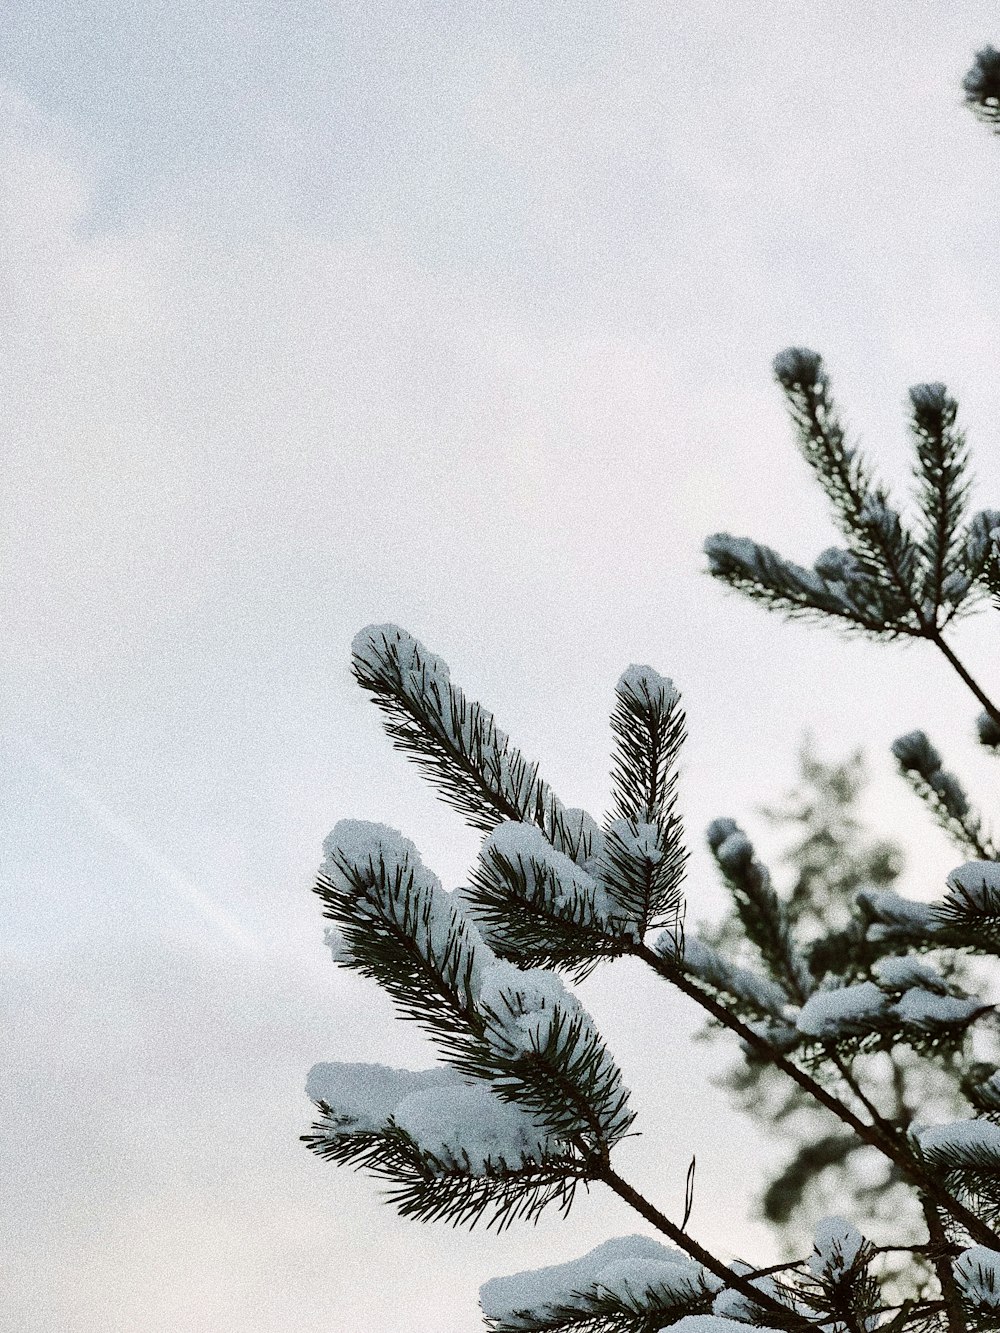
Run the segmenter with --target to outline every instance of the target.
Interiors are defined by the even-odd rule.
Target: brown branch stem
[[[993,703],[945,640],[938,630],[932,630],[928,636],[973,694],[989,716],[1000,726],[1000,709]]]
[[[895,1142],[900,1139],[898,1127],[880,1113],[878,1109],[865,1093],[854,1074],[850,1065],[838,1055],[833,1055],[833,1062],[840,1073],[846,1085],[871,1117],[873,1127],[879,1130],[887,1141]]]
[[[949,1242],[936,1205],[924,1195],[921,1202],[929,1234],[929,1256],[938,1278],[942,1293],[949,1333],[968,1333],[968,1328],[962,1308],[961,1297],[950,1259],[947,1254]]]
[[[867,1124],[829,1090],[777,1051],[772,1044],[713,998],[695,986],[683,972],[643,943],[635,945],[633,953],[664,978],[764,1057],[851,1129],[864,1143],[877,1149],[900,1169],[906,1178],[960,1223],[975,1241],[992,1248],[1000,1248],[1000,1236],[928,1174],[901,1139],[887,1136],[876,1126]]]
[[[736,1272],[727,1266],[692,1238],[614,1171],[609,1162],[605,1164],[597,1176],[647,1221],[718,1278],[728,1287],[738,1291],[756,1306],[781,1318],[781,1326],[813,1330],[817,1324],[802,1316],[798,1316],[788,1307],[754,1286],[749,1277]]]

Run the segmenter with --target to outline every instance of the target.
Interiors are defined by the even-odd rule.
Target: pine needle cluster
[[[505,1227],[552,1207],[568,1211],[580,1187],[611,1190],[656,1233],[613,1238],[571,1263],[495,1279],[481,1289],[482,1316],[492,1333],[747,1333],[970,1333],[1000,1329],[1000,1051],[994,1005],[961,958],[995,969],[1000,952],[1000,861],[983,819],[922,731],[900,738],[894,748],[902,773],[965,857],[932,903],[906,900],[883,880],[845,892],[837,921],[780,892],[748,837],[731,818],[713,821],[707,839],[734,905],[725,936],[700,937],[684,921],[687,853],[676,788],[686,723],[678,689],[650,666],[628,666],[611,697],[610,805],[602,820],[564,803],[483,705],[466,697],[443,661],[397,625],[375,625],[354,639],[353,674],[381,712],[388,737],[483,839],[465,885],[447,891],[408,838],[384,825],[344,820],[329,835],[316,885],[334,961],[372,981],[432,1042],[438,1062],[423,1071],[334,1062],[315,1066],[307,1084],[317,1117],[304,1142],[320,1158],[373,1174],[401,1215],[421,1221]],[[619,1144],[642,1125],[620,1069],[572,983],[626,955],[692,1002],[732,1039],[753,1080],[765,1072],[825,1118],[823,1131],[786,1171],[784,1197],[794,1196],[799,1181],[862,1150],[880,1162],[923,1220],[921,1236],[882,1245],[867,1234],[866,1218],[823,1217],[789,1262],[764,1268],[712,1252],[689,1230],[691,1193],[682,1219],[672,1218],[618,1170]],[[969,459],[955,401],[940,383],[919,385],[909,392],[916,486],[911,513],[898,508],[846,430],[819,355],[794,347],[774,360],[802,454],[826,495],[843,540],[805,569],[747,538],[715,535],[706,543],[712,575],[765,606],[880,639],[921,638],[936,645],[980,702],[982,744],[1000,750],[1000,712],[955,655],[943,632],[979,602],[1000,600],[1000,512],[969,513]],[[908,1068],[947,1069],[959,1108],[913,1104],[906,1079],[888,1103],[869,1076],[872,1060],[895,1062],[902,1051]],[[1000,55],[984,47],[964,85],[969,103],[983,119],[1000,126]]]
[[[602,823],[563,804],[481,704],[469,702],[442,661],[396,626],[372,626],[355,639],[354,673],[387,718],[387,732],[484,838],[466,886],[449,893],[404,836],[381,825],[344,821],[329,836],[317,885],[336,961],[374,980],[438,1048],[440,1067],[411,1073],[373,1066],[319,1065],[310,1082],[319,1117],[304,1141],[320,1158],[366,1170],[387,1184],[387,1198],[407,1218],[504,1227],[549,1208],[569,1209],[579,1186],[612,1188],[672,1243],[601,1276],[584,1255],[578,1285],[533,1304],[509,1304],[484,1288],[484,1312],[491,1329],[641,1330],[677,1326],[678,1333],[735,1333],[741,1325],[772,1329],[875,1328],[889,1309],[878,1246],[844,1222],[818,1251],[776,1276],[713,1256],[617,1173],[613,1151],[638,1121],[617,1063],[566,981],[578,980],[603,961],[631,955],[700,1005],[716,1024],[738,1037],[749,1070],[790,1082],[795,1094],[842,1122],[790,1165],[780,1189],[794,1194],[797,1176],[840,1162],[859,1146],[881,1154],[894,1179],[947,1230],[963,1263],[973,1248],[1000,1255],[1000,1062],[983,1065],[994,1009],[962,985],[947,958],[1000,955],[1000,861],[981,856],[955,870],[938,905],[909,904],[886,889],[860,891],[845,923],[803,931],[804,901],[791,910],[743,831],[731,819],[714,820],[707,837],[734,904],[735,947],[721,948],[684,929],[685,844],[677,803],[677,768],[686,729],[678,690],[650,667],[629,667],[616,685],[612,715],[611,806]],[[865,1094],[865,1060],[905,1049],[913,1061],[949,1065],[973,1115],[920,1132],[911,1104],[880,1108]],[[898,741],[895,753],[922,796],[964,849],[988,850],[981,822],[925,737],[913,734]],[[899,1330],[942,1326],[944,1285],[975,1318],[984,1298],[965,1301],[956,1267],[947,1278],[913,1245],[910,1301]]]
[[[969,462],[964,435],[957,425],[958,405],[941,383],[919,384],[910,389],[910,430],[914,441],[915,513],[910,519],[897,508],[857,446],[850,442],[820,355],[806,348],[788,348],[774,359],[774,374],[785,395],[799,449],[825,493],[846,545],[825,549],[808,570],[749,538],[715,534],[704,543],[711,574],[750,598],[792,617],[825,620],[847,631],[875,638],[924,638],[939,643],[942,631],[986,595],[1000,592],[1000,513],[990,509],[968,515]]]

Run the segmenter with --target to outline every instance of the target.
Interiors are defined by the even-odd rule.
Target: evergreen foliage
[[[405,1217],[502,1227],[554,1204],[566,1211],[579,1185],[609,1185],[679,1246],[656,1263],[697,1263],[697,1286],[667,1287],[646,1260],[631,1267],[624,1285],[595,1279],[553,1300],[488,1315],[492,1329],[646,1330],[709,1320],[713,1328],[875,1327],[884,1297],[873,1244],[822,1222],[813,1257],[776,1277],[720,1262],[618,1176],[611,1154],[636,1120],[618,1068],[586,1013],[555,974],[579,978],[602,960],[631,954],[700,1003],[715,1021],[743,1039],[743,1091],[786,1099],[776,1116],[797,1123],[798,1149],[765,1194],[770,1217],[788,1223],[818,1176],[848,1170],[855,1155],[875,1149],[886,1161],[882,1184],[852,1193],[863,1210],[890,1185],[918,1209],[940,1208],[953,1232],[988,1251],[1000,1242],[1000,1149],[989,1137],[1000,1096],[996,1067],[972,1062],[969,1035],[993,1009],[966,991],[953,970],[914,956],[950,950],[994,954],[1000,944],[1000,864],[982,857],[955,870],[938,905],[909,904],[889,890],[899,864],[896,848],[857,837],[858,761],[828,771],[807,753],[808,773],[835,801],[797,795],[800,833],[792,858],[798,872],[791,894],[780,894],[745,834],[729,819],[714,820],[707,837],[733,899],[733,915],[712,941],[683,931],[680,898],[685,859],[674,777],[685,726],[676,689],[649,668],[630,668],[618,683],[613,714],[612,806],[603,828],[585,813],[566,809],[479,704],[467,703],[441,663],[401,630],[379,627],[359,635],[355,670],[364,684],[377,679],[390,736],[423,767],[441,728],[439,705],[423,710],[432,739],[424,747],[396,724],[414,691],[413,676],[396,671],[394,699],[387,684],[400,658],[416,663],[454,714],[477,719],[487,745],[455,745],[446,762],[440,746],[428,775],[469,814],[471,790],[488,793],[478,808],[481,828],[497,792],[515,805],[498,755],[512,756],[516,775],[530,774],[529,819],[491,819],[468,886],[449,894],[402,835],[380,825],[343,821],[330,836],[318,884],[335,959],[373,979],[434,1040],[444,1064],[431,1087],[387,1100],[379,1085],[359,1096],[355,1067],[323,1066],[311,1089],[320,1116],[305,1141],[318,1155],[388,1181],[388,1197]],[[901,762],[970,833],[969,805],[925,737],[909,736],[895,747]],[[910,1275],[912,1329],[938,1318],[926,1278]],[[915,1114],[930,1101],[953,1118],[940,1134],[912,1132]],[[918,1233],[913,1215],[894,1232],[913,1246]],[[871,1072],[874,1057],[889,1061],[880,1077]],[[953,1274],[941,1290],[964,1291]],[[968,1107],[982,1119],[953,1119]],[[846,1129],[832,1130],[831,1110]]]
[[[984,860],[997,860],[999,854],[983,825],[982,817],[974,810],[965,791],[956,775],[944,769],[941,757],[924,732],[914,731],[893,742],[892,751],[903,774],[943,828],[966,854]]]
[[[746,938],[755,948],[772,977],[784,988],[788,1000],[802,1003],[813,990],[813,981],[792,939],[790,919],[772,885],[770,873],[757,859],[749,839],[730,818],[712,821],[707,832],[708,841],[732,894],[734,906]]]
[[[603,823],[564,804],[482,705],[467,698],[440,659],[395,625],[364,629],[354,641],[354,675],[381,711],[389,738],[484,838],[467,886],[449,893],[403,835],[382,825],[343,820],[328,837],[317,885],[333,959],[373,981],[432,1041],[441,1063],[423,1072],[344,1064],[316,1065],[307,1083],[318,1117],[305,1142],[319,1157],[374,1174],[401,1214],[420,1220],[503,1227],[553,1205],[567,1211],[579,1186],[610,1189],[662,1236],[617,1237],[569,1264],[485,1283],[482,1314],[493,1332],[659,1333],[775,1333],[969,1333],[1000,1328],[1000,1052],[993,1006],[960,958],[1000,955],[1000,866],[982,821],[924,733],[913,732],[894,746],[903,774],[967,856],[934,903],[908,901],[892,889],[898,861],[893,847],[858,842],[851,771],[840,773],[839,824],[810,810],[792,858],[797,882],[783,893],[733,820],[714,820],[707,838],[734,904],[722,931],[701,937],[685,927],[683,896],[686,853],[675,788],[685,723],[677,689],[649,666],[629,666],[617,684],[612,707],[611,804]],[[864,1154],[883,1163],[881,1179],[848,1193],[868,1232],[889,1186],[908,1206],[883,1244],[836,1215],[822,1218],[787,1263],[763,1270],[715,1254],[667,1214],[617,1171],[617,1147],[639,1122],[617,1064],[569,983],[621,955],[631,957],[689,999],[740,1044],[744,1093],[763,1088],[786,1123],[805,1111],[794,1154],[764,1196],[775,1221],[793,1220],[812,1184]],[[999,749],[1000,712],[955,655],[942,632],[979,600],[1000,600],[1000,515],[988,509],[967,517],[968,459],[954,401],[939,383],[910,391],[917,512],[904,515],[848,436],[818,354],[791,348],[774,360],[802,454],[825,492],[844,540],[805,570],[747,538],[709,538],[710,572],[764,605],[882,639],[925,638],[941,651],[985,711],[980,740]],[[967,99],[982,118],[997,125],[998,53],[984,48],[965,84]]]
[[[817,557],[812,570],[805,570],[749,538],[715,534],[704,543],[711,574],[745,595],[791,616],[831,620],[842,628],[878,638],[924,638],[940,644],[941,631],[957,616],[972,609],[979,594],[1000,591],[1000,562],[995,511],[981,511],[967,521],[968,459],[963,435],[957,426],[957,405],[942,384],[921,384],[910,389],[911,429],[915,443],[915,470],[918,481],[916,526],[912,526],[894,506],[859,450],[849,443],[820,355],[807,349],[788,348],[774,359],[774,375],[784,392],[799,447],[831,504],[834,519],[846,538],[846,548],[828,548]]]
[[[962,81],[966,102],[974,113],[995,130],[1000,126],[1000,52],[988,44],[976,52],[974,62]]]
[[[897,845],[866,833],[858,813],[866,782],[865,764],[860,752],[834,763],[823,762],[808,740],[799,753],[799,781],[782,803],[764,808],[764,818],[790,840],[782,859],[784,885],[779,893],[785,918],[817,982],[832,974],[854,983],[870,976],[878,955],[855,911],[858,891],[887,891],[903,867],[902,851]],[[854,1135],[830,1130],[828,1116],[812,1099],[766,1062],[744,1060],[729,1071],[723,1082],[742,1109],[789,1143],[789,1154],[760,1192],[761,1214],[781,1231],[786,1246],[793,1249],[804,1227],[814,1224],[831,1205],[864,1212],[876,1237],[917,1240],[923,1225],[919,1205],[901,1185],[894,1163],[874,1171],[869,1148]],[[910,1108],[933,1105],[944,1114],[960,1115],[966,1103],[959,1089],[959,1075],[950,1060],[927,1061],[902,1043],[864,1060],[866,1087],[876,1103],[894,1120],[904,1120]],[[725,966],[735,972],[745,936],[735,904],[731,912],[707,931],[716,947],[726,955]],[[951,963],[949,980],[967,980]]]

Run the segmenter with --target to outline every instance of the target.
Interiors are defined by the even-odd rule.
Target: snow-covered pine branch
[[[817,1228],[809,1264],[809,1276],[803,1284],[801,1298],[815,1316],[829,1321],[828,1327],[862,1331],[875,1327],[880,1304],[880,1285],[871,1272],[871,1264],[877,1249],[849,1223],[838,1217],[828,1217]]]
[[[730,887],[745,940],[756,948],[769,975],[755,973],[678,929],[684,856],[676,805],[674,767],[684,728],[675,689],[649,668],[629,668],[617,687],[613,812],[604,832],[584,812],[568,812],[548,796],[539,805],[552,817],[492,821],[468,886],[447,893],[406,838],[385,826],[345,820],[331,833],[317,889],[332,927],[328,937],[335,960],[377,980],[404,1016],[418,1022],[434,1040],[448,1068],[419,1073],[337,1064],[316,1067],[309,1083],[320,1116],[306,1140],[321,1157],[366,1169],[389,1182],[389,1196],[404,1215],[473,1225],[481,1216],[500,1227],[554,1203],[566,1210],[580,1183],[602,1180],[631,1201],[641,1198],[611,1170],[609,1154],[634,1122],[620,1074],[588,1016],[551,969],[580,977],[602,958],[628,953],[665,962],[667,979],[686,977],[689,991],[749,1042],[746,1053],[788,1064],[790,1054],[817,1070],[831,1058],[843,1072],[862,1051],[908,1044],[927,1057],[961,1048],[968,1028],[991,1009],[924,963],[892,954],[897,948],[983,947],[1000,915],[996,862],[974,862],[952,875],[944,904],[924,909],[886,892],[859,894],[860,915],[839,933],[852,944],[838,953],[823,937],[800,949],[785,909],[744,833],[730,820],[715,821],[708,838]],[[615,1287],[609,1279],[539,1310],[507,1312],[515,1327],[646,1333],[653,1327],[791,1327],[867,1325],[862,1306],[875,1300],[867,1265],[842,1256],[788,1284],[723,1266],[649,1205],[639,1209],[692,1251],[714,1281],[679,1293],[664,1279]],[[989,1186],[976,1185],[921,1147],[910,1166],[898,1147],[889,1155],[984,1240],[992,1234],[946,1192],[950,1187],[990,1212]],[[469,710],[441,663],[399,630],[381,642],[407,645],[434,700]],[[642,939],[657,915],[671,919],[651,954]],[[995,1069],[979,1080],[977,1106],[989,1106]],[[569,824],[576,832],[572,857],[556,844]],[[837,956],[844,966],[819,974],[815,959]],[[608,853],[629,838],[631,862]],[[938,1171],[940,1186],[919,1172]],[[401,692],[417,690],[414,674]]]
[[[982,1246],[975,1246],[964,1251],[954,1263],[955,1279],[960,1292],[969,1329],[981,1333],[994,1333],[1000,1325],[1000,1253]]]
[[[676,778],[675,767],[685,736],[685,720],[679,693],[672,682],[648,666],[632,665],[621,676],[616,686],[611,725],[615,740],[612,768],[613,813],[616,818],[647,824],[674,816]]]
[[[993,860],[977,861],[967,863],[950,872],[947,882],[948,891],[936,911],[938,919],[958,945],[974,952],[1000,956],[1000,864]]]
[[[977,1112],[991,1114],[1000,1113],[1000,1070],[996,1065],[985,1062],[977,1062],[969,1068],[963,1081],[963,1092],[970,1103]]]
[[[982,818],[973,807],[959,779],[944,767],[940,754],[923,731],[917,730],[898,738],[891,747],[903,775],[928,807],[936,820],[966,854],[982,860],[996,860],[1000,854],[984,828]]]
[[[465,1032],[481,1032],[475,1004],[484,972],[494,960],[473,924],[467,920],[459,905],[422,861],[413,843],[388,826],[344,819],[324,841],[325,856],[315,890],[323,904],[325,917],[336,924],[327,937],[337,962],[372,978],[390,994],[403,1016],[419,1022],[441,1042],[461,1045]]]
[[[866,1049],[890,1049],[903,1042],[924,1053],[957,1047],[971,1024],[992,1010],[992,1006],[966,994],[929,967],[913,959],[890,957],[875,963],[871,980],[821,989],[811,995],[795,1019],[795,1026],[805,1040],[850,1056]]]
[[[713,823],[708,838],[732,894],[738,931],[731,957],[710,938],[685,938],[681,889],[686,859],[674,788],[685,719],[673,684],[649,667],[629,667],[617,683],[613,725],[612,808],[603,828],[585,812],[566,808],[485,709],[452,683],[447,666],[404,631],[378,624],[354,639],[354,674],[383,713],[387,732],[485,838],[467,885],[449,894],[402,835],[382,825],[343,821],[330,836],[318,884],[334,959],[379,983],[403,1017],[418,1023],[435,1044],[443,1066],[419,1072],[337,1062],[314,1067],[307,1086],[319,1115],[306,1141],[318,1155],[383,1178],[399,1211],[417,1219],[503,1226],[555,1204],[568,1208],[580,1183],[602,1182],[678,1248],[635,1236],[608,1242],[577,1261],[485,1284],[482,1308],[494,1333],[746,1333],[984,1333],[1000,1325],[1000,1063],[993,1003],[964,989],[966,974],[948,952],[1000,957],[1000,862],[962,788],[923,733],[912,733],[894,746],[902,768],[925,801],[976,858],[955,870],[939,903],[912,903],[888,889],[894,870],[859,891],[851,919],[804,921],[799,899],[783,900],[745,835],[730,819]],[[620,1071],[579,1000],[556,973],[579,979],[599,962],[627,953],[643,961],[738,1038],[749,1068],[788,1080],[790,1115],[801,1098],[840,1121],[790,1162],[784,1187],[793,1193],[819,1160],[842,1165],[861,1146],[879,1155],[924,1211],[927,1244],[877,1247],[841,1218],[827,1218],[816,1231],[811,1255],[767,1270],[719,1258],[686,1231],[615,1171],[610,1155],[635,1121]],[[915,518],[898,511],[845,431],[819,355],[793,347],[774,360],[801,450],[831,503],[846,546],[827,548],[807,570],[750,539],[718,535],[706,543],[713,575],[776,610],[824,619],[877,638],[920,637],[933,641],[985,709],[978,728],[983,744],[1000,750],[1000,713],[945,642],[941,630],[989,593],[1000,606],[1000,511],[983,510],[966,520],[968,459],[954,401],[941,384],[918,385],[909,393],[918,495]],[[918,1064],[946,1064],[971,1116],[936,1109],[942,1124],[925,1125],[894,1062],[894,1102],[886,1109],[866,1081],[868,1055],[900,1053]],[[969,105],[1000,127],[1000,54],[984,47],[964,84]],[[876,1265],[888,1252],[906,1254],[914,1271],[891,1293]],[[754,949],[764,970],[743,965]]]
[[[875,637],[895,637],[913,631],[902,626],[895,600],[887,597],[881,583],[867,575],[852,552],[831,547],[820,554],[811,570],[796,565],[765,545],[746,538],[720,533],[709,536],[703,545],[709,562],[709,572],[716,578],[766,606],[790,617],[809,620],[829,618],[846,631],[856,630]]]
[[[677,922],[686,854],[676,808],[674,767],[684,736],[684,715],[673,684],[648,667],[630,667],[618,682],[612,725],[616,744],[613,759],[613,810],[604,833],[585,811],[566,809],[484,709],[453,684],[446,664],[398,626],[370,626],[354,639],[354,674],[386,716],[386,730],[398,746],[414,756],[447,798],[479,828],[494,835],[485,844],[467,892],[471,908],[486,932],[492,931],[503,956],[564,967],[581,976],[601,954],[621,954],[623,937],[641,937],[650,927]]]
[[[976,718],[976,731],[979,742],[983,747],[996,753],[1000,753],[1000,724],[988,713],[984,711]]]
[[[814,987],[814,981],[794,942],[791,927],[782,903],[773,888],[768,870],[755,856],[753,845],[736,823],[727,817],[713,820],[707,831],[707,840],[728,886],[748,940],[755,945],[773,980],[784,989],[790,1001],[802,1003]]]
[[[474,921],[497,954],[526,967],[544,966],[561,968],[578,980],[589,973],[602,958],[622,955],[641,932],[641,924],[608,892],[599,869],[601,860],[594,856],[584,868],[554,848],[536,824],[506,823],[497,826],[486,838],[462,896]],[[603,841],[598,831],[595,842]]]
[[[971,610],[980,592],[1000,593],[1000,549],[996,511],[982,510],[963,526],[969,487],[968,460],[964,437],[956,425],[957,405],[942,384],[920,384],[910,390],[910,424],[916,447],[915,471],[918,480],[916,532],[893,504],[848,436],[831,396],[829,379],[819,354],[803,348],[787,348],[774,359],[774,375],[784,391],[800,449],[827,495],[848,547],[824,550],[809,571],[749,538],[715,533],[704,542],[711,574],[751,598],[790,616],[833,620],[840,628],[878,638],[918,637],[930,639],[949,656],[939,632],[961,612]]]
[[[992,127],[995,132],[1000,131],[1000,52],[991,45],[987,45],[976,52],[973,64],[967,72],[962,82],[966,103],[981,120]]]
[[[613,810],[607,821],[597,872],[609,896],[635,925],[639,937],[652,927],[676,925],[682,902],[681,886],[686,862],[682,823],[676,807],[676,764],[685,736],[685,719],[679,694],[672,682],[648,666],[630,665],[617,682],[611,725],[615,743],[612,759]]]
[[[745,1263],[734,1263],[729,1272],[742,1276],[760,1302],[726,1284],[678,1251],[641,1236],[618,1237],[567,1263],[490,1280],[481,1288],[481,1303],[488,1328],[495,1333],[652,1333],[670,1328],[671,1333],[746,1333],[747,1327],[774,1331],[768,1320],[778,1316],[777,1327],[815,1327],[819,1333],[865,1333],[875,1327],[881,1291],[869,1268],[877,1250],[849,1224],[836,1216],[819,1224],[809,1259],[758,1274]]]
[[[858,905],[868,941],[885,953],[905,948],[918,951],[934,949],[956,949],[989,956],[1000,956],[1000,862],[976,860],[959,866],[948,874],[946,891],[942,899],[931,903],[916,902],[889,891],[863,891],[858,894]]]
[[[595,1154],[603,1159],[629,1128],[633,1118],[619,1071],[578,1000],[550,972],[520,969],[496,956],[457,900],[423,864],[413,844],[386,826],[343,820],[325,842],[326,856],[316,889],[324,905],[324,915],[335,923],[335,960],[376,980],[393,1000],[402,1016],[419,1023],[433,1038],[445,1060],[467,1077],[487,1082],[500,1098],[520,1105],[583,1158]]]
[[[888,953],[904,948],[923,949],[947,946],[947,933],[931,904],[908,899],[892,890],[861,890],[857,896],[857,905],[863,924],[866,941]]]
[[[489,1086],[468,1080],[449,1068],[412,1071],[360,1064],[320,1064],[311,1069],[306,1089],[321,1115],[304,1141],[323,1159],[362,1168],[390,1183],[387,1196],[402,1215],[424,1221],[442,1220],[473,1225],[485,1215],[490,1225],[501,1228],[518,1219],[532,1218],[553,1202],[566,1211],[583,1174],[581,1159],[520,1107],[502,1100]]]
[[[413,758],[449,802],[464,814],[473,827],[487,832],[502,821],[535,822],[557,848],[579,862],[587,860],[593,853],[593,826],[580,811],[567,810],[539,775],[537,764],[527,761],[481,704],[467,699],[462,690],[451,682],[448,666],[405,631],[394,625],[371,625],[359,632],[353,642],[353,668],[355,677],[385,715],[385,729],[399,749]]]
[[[665,930],[656,943],[657,952],[670,961],[677,961],[687,974],[717,997],[725,1000],[740,1017],[753,1021],[786,1020],[790,1009],[789,996],[783,988],[770,979],[731,961],[717,950],[696,937],[686,936],[683,943],[683,951],[678,958],[676,934]]]
[[[1000,1222],[1000,1125],[987,1118],[962,1120],[915,1130],[914,1136],[927,1163],[945,1179],[950,1189],[970,1200],[979,1212],[992,1223]]]
[[[885,589],[888,602],[900,624],[912,622],[913,612],[912,590],[919,559],[918,547],[891,505],[884,489],[874,481],[869,467],[857,448],[848,444],[846,431],[831,395],[829,380],[820,355],[808,349],[791,347],[778,354],[773,363],[774,376],[784,391],[800,449],[832,505],[836,520],[863,575]]]
[[[942,383],[931,383],[912,386],[909,393],[911,409],[910,426],[915,441],[920,527],[919,547],[926,573],[921,593],[921,604],[930,618],[945,625],[964,600],[970,584],[968,573],[961,570],[962,542],[962,524],[969,492],[968,458],[964,435],[956,424],[958,406]]]
[[[574,1261],[490,1280],[481,1289],[480,1300],[487,1327],[495,1333],[620,1333],[643,1333],[649,1329],[674,1325],[687,1314],[708,1313],[721,1281],[678,1250],[641,1235],[612,1238]]]

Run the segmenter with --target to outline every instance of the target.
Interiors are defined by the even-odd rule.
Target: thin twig
[[[995,723],[1000,724],[1000,710],[985,693],[939,632],[935,629],[927,636],[945,657],[956,672],[977,699]]]
[[[861,1103],[872,1119],[873,1125],[881,1131],[889,1142],[899,1142],[899,1128],[880,1113],[877,1108],[864,1092],[850,1066],[838,1055],[834,1053],[831,1058],[849,1089]]]
[[[750,1275],[743,1275],[728,1267],[693,1239],[615,1172],[607,1160],[596,1176],[609,1186],[613,1191],[651,1224],[730,1288],[737,1290],[756,1306],[781,1319],[783,1328],[817,1329],[818,1323],[802,1316],[753,1285]]]
[[[691,998],[710,1014],[784,1073],[813,1098],[854,1131],[863,1142],[877,1149],[897,1165],[912,1184],[923,1191],[965,1228],[976,1242],[992,1248],[1000,1248],[1000,1236],[928,1174],[900,1139],[887,1139],[878,1128],[863,1121],[829,1090],[782,1055],[762,1036],[691,982],[681,970],[640,942],[632,952],[666,980]]]

